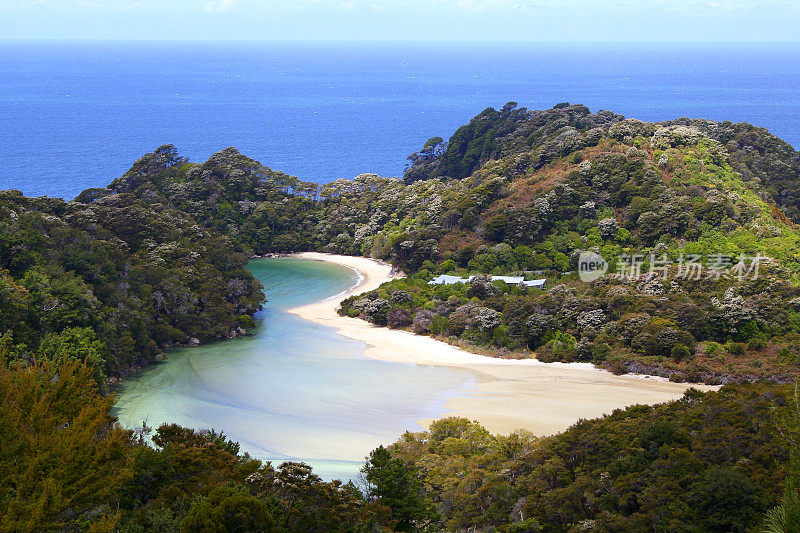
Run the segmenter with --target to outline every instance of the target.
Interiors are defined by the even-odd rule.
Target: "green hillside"
[[[530,111],[510,103],[500,110],[486,109],[446,141],[433,137],[412,157],[403,180],[367,174],[318,186],[274,171],[228,147],[201,164],[189,162],[168,145],[146,155],[108,188],[85,191],[76,201],[86,203],[130,193],[146,206],[167,206],[226,236],[246,254],[313,250],[385,258],[412,277],[387,285],[378,292],[345,302],[344,311],[377,323],[432,334],[492,355],[566,361],[591,361],[619,372],[649,372],[681,380],[721,382],[793,378],[800,359],[799,233],[794,221],[800,214],[800,155],[783,141],[752,125],[682,119],[654,125],[603,111],[592,113],[585,106],[562,104],[546,111]],[[514,274],[547,279],[547,294],[494,283],[489,286],[434,288],[424,283],[439,274],[466,275]],[[581,252],[600,254],[608,262],[609,276],[586,284],[575,276]]]
[[[758,531],[768,514],[779,531],[795,531],[800,520],[799,405],[789,385],[800,373],[800,155],[786,143],[755,126],[687,119],[651,124],[567,103],[542,112],[507,106],[485,110],[446,141],[435,136],[413,155],[403,179],[366,175],[319,185],[274,171],[228,147],[201,164],[187,161],[169,144],[139,159],[127,173],[104,188],[86,190],[73,201],[25,197],[17,191],[0,191],[0,509],[0,531],[483,531],[487,532]],[[591,362],[617,372],[661,374],[675,380],[727,383],[718,393],[690,391],[679,401],[655,406],[634,406],[542,439],[522,431],[500,437],[467,420],[447,418],[371,453],[364,466],[364,485],[325,483],[302,463],[261,464],[215,431],[197,432],[170,424],[133,433],[114,425],[105,381],[155,359],[167,347],[244,334],[263,299],[259,284],[245,269],[249,255],[304,250],[368,256],[388,260],[409,275],[342,302],[342,314],[439,338],[491,356]],[[489,279],[493,274],[547,279],[544,290]],[[581,257],[606,261],[607,274],[581,280]],[[468,283],[433,285],[428,282],[437,275],[476,276]]]
[[[160,204],[145,205],[130,194],[110,195],[87,204],[51,198],[27,198],[17,191],[4,191],[0,195],[0,343],[8,349],[7,357],[13,361],[30,361],[35,357],[59,361],[79,360],[95,366],[98,382],[103,383],[106,374],[118,376],[157,357],[163,349],[192,341],[230,337],[252,325],[252,315],[264,300],[260,285],[246,269],[247,256],[217,231],[201,226],[185,213]]]

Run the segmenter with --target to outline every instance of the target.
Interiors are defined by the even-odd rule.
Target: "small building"
[[[528,287],[538,288],[542,289],[547,279],[524,280],[523,276],[488,276],[491,281],[503,281],[510,285],[522,285]],[[428,282],[429,284],[444,285],[450,285],[460,283],[469,283],[476,276],[471,276],[468,278],[462,278],[458,276],[446,275],[440,275]]]
[[[450,285],[460,283],[465,283],[469,282],[471,278],[467,279],[456,276],[446,275],[440,275],[433,279],[428,282],[429,284],[446,285]]]
[[[509,285],[522,283],[524,281],[524,277],[520,276],[489,276],[492,281],[503,281]]]
[[[522,284],[528,287],[543,289],[546,279],[536,279],[534,280],[522,281]]]

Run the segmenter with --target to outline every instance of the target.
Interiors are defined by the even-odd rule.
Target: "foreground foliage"
[[[752,531],[761,523],[763,515],[778,499],[788,459],[787,443],[779,431],[775,419],[790,410],[786,389],[755,385],[739,385],[724,387],[720,392],[703,394],[691,389],[681,400],[656,406],[635,406],[596,420],[581,421],[560,435],[539,439],[522,431],[506,437],[491,435],[476,423],[454,418],[434,422],[427,433],[406,433],[390,450],[423,474],[424,484],[449,530],[472,528],[520,531]]]
[[[99,394],[90,369],[76,362],[59,365],[45,363],[0,369],[0,429],[4,445],[0,455],[0,531],[60,529],[102,531],[458,531],[752,531],[779,501],[790,453],[788,442],[797,435],[780,429],[798,426],[787,386],[730,385],[715,393],[688,392],[681,400],[655,406],[634,406],[595,420],[581,421],[559,435],[539,439],[524,431],[501,437],[466,419],[452,418],[436,421],[426,433],[407,433],[394,445],[371,452],[364,467],[364,486],[321,481],[306,464],[287,462],[275,467],[250,458],[223,435],[212,431],[198,432],[171,424],[159,427],[148,445],[139,433],[120,429],[107,414],[113,398]],[[797,474],[788,477],[783,504],[768,515],[780,524],[793,519]]]
[[[108,412],[113,403],[113,397],[98,395],[90,369],[73,361],[60,366],[48,363],[15,370],[0,368],[0,459],[0,531],[25,531],[57,529],[84,522],[113,523],[120,491],[133,477],[133,462],[130,454],[131,434],[117,427]]]
[[[45,362],[32,365],[0,368],[0,434],[3,444],[0,454],[0,531],[78,530],[139,532],[168,531],[320,531],[370,531],[380,522],[390,528],[395,522],[387,509],[376,501],[367,501],[353,485],[321,481],[306,464],[289,462],[273,467],[239,453],[239,445],[212,431],[199,432],[173,425],[162,425],[152,436],[152,445],[148,445],[140,434],[120,429],[108,413],[114,397],[99,395],[91,369],[77,362],[60,365]]]

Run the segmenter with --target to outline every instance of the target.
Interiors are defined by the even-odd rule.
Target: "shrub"
[[[411,302],[414,298],[413,294],[407,291],[401,290],[396,291],[392,292],[390,298],[393,303],[397,304],[401,304]]]
[[[604,313],[601,309],[594,309],[596,310],[587,311],[579,314],[576,319],[578,326],[582,330],[588,329],[599,330],[607,320]]]
[[[432,318],[429,329],[431,334],[436,335],[442,334],[449,329],[449,320],[444,316],[438,315],[434,315]]]
[[[757,336],[750,340],[748,344],[748,349],[754,351],[758,351],[762,350],[767,347],[767,342],[765,338],[761,336]]]
[[[602,342],[596,342],[592,344],[592,357],[594,363],[599,363],[606,360],[608,356],[611,352],[611,347],[608,343]]]
[[[406,327],[412,324],[412,318],[411,313],[409,310],[402,308],[395,308],[388,312],[386,316],[386,323],[389,328],[396,329]]]
[[[368,301],[364,306],[363,311],[368,321],[380,325],[386,325],[386,318],[387,314],[390,309],[390,305],[388,301],[380,298],[376,298]]]
[[[677,344],[670,350],[670,356],[677,361],[681,361],[691,356],[693,354],[687,345],[683,344]]]
[[[425,269],[420,269],[413,277],[414,279],[418,279],[426,281],[430,281],[433,277],[429,270]]]
[[[665,327],[660,331],[641,340],[644,351],[647,355],[664,356],[670,355],[673,347],[680,344],[690,346],[694,346],[694,339],[688,332],[676,329],[672,327]]]
[[[470,283],[467,292],[467,296],[471,298],[476,297],[482,299],[490,298],[498,295],[500,291],[497,287],[493,285],[487,276],[478,275],[474,277]]]
[[[716,342],[711,341],[706,343],[705,348],[705,353],[708,355],[713,355],[719,352],[723,349],[722,345]]]
[[[471,324],[471,320],[465,311],[456,311],[450,315],[448,329],[450,334],[458,336],[462,334]]]
[[[795,366],[800,366],[800,348],[796,345],[792,345],[781,348],[779,352],[779,358],[787,364]]]
[[[740,356],[745,354],[747,348],[745,344],[736,342],[731,342],[726,345],[726,350],[732,355],[736,356]]]
[[[490,331],[497,327],[501,324],[501,314],[493,309],[485,307],[478,307],[473,310],[472,318],[473,326],[483,331]]]
[[[415,332],[419,334],[426,333],[430,330],[431,325],[434,315],[431,311],[427,310],[420,310],[414,315],[413,322],[413,328]]]
[[[527,319],[524,324],[524,331],[531,341],[535,341],[539,339],[547,333],[556,327],[556,320],[552,316],[534,312]]]
[[[569,362],[577,360],[577,340],[571,335],[560,330],[546,336],[547,341],[543,347],[539,350],[538,359],[544,362],[553,362],[557,361],[564,362]]]

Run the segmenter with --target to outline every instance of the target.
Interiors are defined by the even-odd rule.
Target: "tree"
[[[613,238],[619,228],[617,221],[613,218],[605,218],[599,221],[598,225],[600,233],[603,239],[609,239]]]
[[[467,297],[476,297],[482,299],[489,298],[498,295],[501,291],[491,283],[490,277],[483,275],[477,275],[470,281],[467,293]]]
[[[412,317],[409,310],[402,308],[395,308],[387,313],[386,321],[387,327],[395,329],[402,328],[411,325],[412,321]]]
[[[764,533],[788,533],[800,531],[800,397],[796,383],[795,388],[792,408],[789,414],[784,416],[782,427],[784,435],[790,442],[790,457],[787,476],[781,503],[770,511],[765,518],[762,526]]]
[[[219,486],[212,491],[208,497],[198,500],[192,505],[187,514],[181,522],[180,529],[182,533],[270,533],[277,530],[274,520],[266,504],[259,499],[251,495],[243,488],[235,486]]]
[[[62,529],[75,519],[89,520],[102,518],[115,505],[120,487],[132,477],[131,433],[120,428],[108,413],[114,401],[113,397],[99,395],[90,369],[77,361],[59,365],[45,361],[28,367],[0,368],[0,455],[0,531],[24,531]]]
[[[105,376],[103,372],[105,365],[105,359],[107,352],[106,344],[97,338],[95,331],[90,327],[83,328],[67,328],[58,334],[52,333],[45,335],[40,344],[39,351],[40,355],[49,360],[60,364],[69,361],[79,361],[92,368],[94,377],[101,389],[105,390]]]
[[[756,488],[746,475],[728,466],[712,466],[702,473],[699,478],[690,488],[687,498],[696,514],[697,525],[708,531],[745,531],[748,525],[758,516],[757,511],[759,504],[755,499]]]
[[[396,522],[395,527],[397,531],[405,531],[409,532],[422,530],[434,520],[437,515],[433,506],[423,490],[421,479],[415,468],[406,465],[402,459],[393,456],[389,450],[381,445],[371,452],[362,471],[368,484],[367,497],[384,505],[391,509],[393,518]]]
[[[153,443],[161,448],[164,455],[168,460],[168,468],[165,475],[172,479],[168,485],[172,494],[198,495],[206,493],[214,484],[234,477],[234,471],[238,461],[226,439],[218,435],[205,434],[173,424],[162,424],[156,431],[152,439]]]
[[[386,508],[374,503],[366,504],[360,491],[351,483],[344,485],[338,480],[327,482],[323,481],[313,472],[311,467],[303,463],[287,461],[274,468],[268,462],[244,479],[251,494],[268,503],[280,531],[301,531],[306,532],[345,533],[375,530],[371,526],[378,522],[389,523],[390,511]]]
[[[436,159],[445,150],[447,143],[440,137],[433,137],[428,139],[421,150],[412,154],[407,157],[409,161],[409,167]]]
[[[692,353],[690,349],[684,344],[677,344],[673,346],[670,352],[670,356],[677,361],[681,361],[690,357]]]

